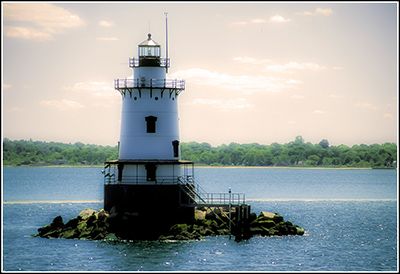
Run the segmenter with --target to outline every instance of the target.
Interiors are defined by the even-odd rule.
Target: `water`
[[[71,239],[46,239],[28,236],[36,232],[38,228],[50,223],[57,215],[61,215],[65,222],[70,218],[77,216],[84,207],[95,209],[102,208],[103,189],[101,168],[44,168],[6,167],[3,171],[3,201],[9,201],[3,204],[3,244],[2,269],[9,271],[207,271],[398,271],[397,170],[322,170],[300,169],[251,169],[195,168],[195,177],[208,192],[227,192],[230,186],[233,192],[244,192],[255,213],[262,211],[279,212],[284,218],[304,228],[307,232],[302,236],[268,237],[256,237],[238,243],[225,236],[207,237],[201,241],[169,242],[146,242],[142,243],[98,241]],[[36,201],[27,203],[21,201]]]

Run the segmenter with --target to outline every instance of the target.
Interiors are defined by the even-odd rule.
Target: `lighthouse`
[[[171,61],[167,58],[161,58],[161,47],[149,33],[146,39],[138,45],[138,57],[129,58],[129,66],[133,71],[132,77],[114,80],[114,87],[121,94],[122,102],[121,124],[118,159],[105,162],[104,177],[104,209],[111,214],[124,214],[132,217],[130,222],[126,223],[125,232],[148,233],[155,215],[157,215],[157,224],[163,223],[166,228],[176,223],[191,223],[194,219],[193,198],[189,191],[191,186],[190,178],[193,178],[194,166],[192,161],[182,161],[180,157],[180,149],[178,103],[179,96],[185,89],[185,80],[167,79],[166,75]]]

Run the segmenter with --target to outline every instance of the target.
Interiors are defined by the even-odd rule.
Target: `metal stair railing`
[[[197,204],[201,205],[203,203],[205,204],[209,204],[202,196],[209,194],[210,193],[205,192],[204,188],[203,188],[196,182],[195,181],[193,177],[189,176],[188,177],[187,179],[180,177],[178,179],[178,181],[187,195]],[[230,217],[222,210],[220,211],[222,215],[229,220],[229,222],[235,226],[237,226],[236,225]],[[208,208],[213,212],[216,217],[222,220],[210,205]],[[196,196],[198,200],[202,202],[202,203],[197,202],[196,200]],[[197,191],[196,192],[196,188],[201,191],[202,192]],[[194,186],[194,189],[193,187],[189,186]]]
[[[186,178],[181,175],[178,179],[178,183],[182,186],[185,191],[193,200],[197,204],[217,204],[222,205],[220,204],[228,205],[229,201],[233,204],[245,204],[245,194],[241,193],[209,193],[197,182],[196,182],[192,176],[187,176]]]
[[[195,204],[200,204],[201,202],[206,203],[199,191],[196,191],[196,187],[198,189],[202,189],[201,186],[195,184],[194,180],[192,181],[181,176],[182,177],[178,177],[178,182],[187,195],[192,199]]]

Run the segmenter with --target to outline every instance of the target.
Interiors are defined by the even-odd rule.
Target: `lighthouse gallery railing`
[[[173,184],[177,184],[181,185],[183,190],[191,197],[195,204],[200,205],[205,204],[222,205],[228,205],[229,201],[233,204],[245,204],[245,193],[210,193],[205,190],[199,183],[195,181],[193,176],[182,176],[176,177],[168,176],[156,182],[146,182],[146,176],[125,176],[123,181],[133,185],[138,184],[152,184],[158,185]],[[111,177],[109,173],[105,175],[104,180],[105,185],[109,185],[120,184],[120,183],[112,173]]]
[[[185,90],[185,80],[169,79],[152,79],[138,78],[134,79],[126,78],[124,79],[115,79],[114,81],[114,85],[115,89],[134,88],[161,88]]]

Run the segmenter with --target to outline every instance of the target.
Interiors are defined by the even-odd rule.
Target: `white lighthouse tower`
[[[178,101],[179,95],[185,88],[185,80],[167,79],[166,74],[170,63],[168,58],[161,58],[161,46],[148,34],[147,39],[138,45],[138,58],[130,58],[129,67],[133,69],[133,78],[115,79],[115,89],[119,91],[122,97],[122,104],[121,127],[118,160],[109,161],[105,163],[104,210],[111,212],[128,212],[133,216],[137,216],[139,222],[148,221],[154,212],[163,208],[168,208],[169,214],[165,221],[167,225],[179,222],[190,222],[194,217],[194,207],[186,206],[192,203],[192,199],[187,193],[188,178],[193,177],[193,162],[180,160],[179,120],[178,115]]]
[[[171,183],[172,178],[180,175],[181,169],[180,165],[176,165],[176,161],[180,159],[178,115],[178,96],[185,88],[185,80],[175,80],[166,79],[166,70],[169,65],[169,59],[160,58],[161,46],[151,38],[151,34],[148,34],[148,38],[138,46],[138,52],[139,58],[130,58],[130,66],[133,70],[133,79],[115,79],[115,87],[122,95],[121,133],[120,137],[119,156],[119,161],[137,161],[148,162],[138,169],[139,174],[129,166],[124,167],[122,178],[130,176],[146,176],[146,181],[157,181],[164,180],[164,183]],[[166,165],[170,160],[172,165]],[[163,166],[156,166],[162,162]]]

